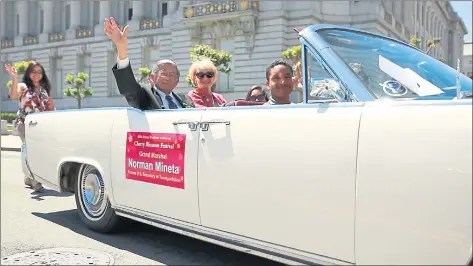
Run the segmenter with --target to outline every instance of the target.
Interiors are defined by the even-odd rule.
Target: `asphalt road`
[[[138,223],[134,223],[125,231],[112,235],[106,235],[93,232],[83,226],[78,218],[73,195],[60,195],[50,190],[46,190],[39,194],[34,192],[23,184],[23,177],[21,169],[20,153],[1,151],[1,249],[2,265],[7,262],[11,263],[14,254],[52,248],[86,248],[90,250],[104,252],[110,256],[115,265],[207,265],[282,265],[275,262],[210,244]],[[77,257],[67,255],[67,251],[61,251],[71,264],[78,261]],[[21,259],[15,263],[26,264],[26,259]],[[86,254],[80,251],[79,255]]]

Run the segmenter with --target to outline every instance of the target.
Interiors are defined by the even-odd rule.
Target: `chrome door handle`
[[[200,123],[200,128],[201,126],[202,131],[208,131],[210,123],[211,124],[221,124],[230,125],[230,121],[220,120],[213,120],[211,121],[204,121]]]
[[[173,125],[177,126],[175,125],[180,125],[187,124],[191,131],[196,131],[198,126],[199,122],[195,121],[183,120],[178,120],[180,121],[175,121],[174,120]]]
[[[29,124],[29,126],[35,126],[37,123],[38,122],[30,121]]]

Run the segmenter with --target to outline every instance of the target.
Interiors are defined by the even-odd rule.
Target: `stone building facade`
[[[448,1],[263,1],[254,0],[166,1],[147,0],[143,1],[0,1],[0,60],[2,64],[32,59],[42,62],[53,85],[53,95],[58,109],[76,108],[76,100],[63,97],[64,78],[67,73],[88,72],[90,77],[88,83],[95,91],[94,96],[85,100],[83,107],[123,106],[127,103],[118,93],[111,69],[116,60],[116,49],[103,32],[103,18],[114,16],[120,25],[129,25],[129,55],[135,75],[139,75],[138,68],[145,66],[150,67],[160,58],[171,58],[179,64],[183,77],[187,72],[190,64],[189,51],[194,44],[209,44],[216,48],[229,51],[234,56],[231,65],[233,70],[229,75],[219,74],[217,90],[228,100],[243,97],[253,84],[265,84],[265,67],[272,61],[281,57],[282,51],[299,43],[293,27],[302,28],[312,24],[325,23],[345,25],[377,32],[408,41],[415,35],[428,39],[438,36],[442,40],[430,54],[453,66],[463,54],[463,37],[467,31],[462,21],[453,10]],[[19,102],[8,99],[8,91],[5,85],[9,78],[2,67],[0,71],[1,105],[2,112],[15,111]],[[190,89],[182,76],[177,91],[186,92]]]
[[[473,44],[470,40],[470,42],[466,42],[464,45],[463,53],[462,66],[461,68],[462,72],[463,73],[471,78],[473,78]]]

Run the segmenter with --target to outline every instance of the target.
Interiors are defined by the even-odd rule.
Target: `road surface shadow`
[[[130,225],[125,228],[122,232],[113,234],[102,234],[92,231],[83,225],[78,216],[77,210],[74,209],[70,210],[48,213],[41,213],[33,212],[32,214],[36,216],[67,228],[79,234],[119,249],[125,250],[149,259],[168,265],[242,265],[281,266],[282,264],[247,254],[222,247],[195,239],[177,234],[134,221],[129,221]]]
[[[35,199],[35,200],[39,201],[46,200],[42,197],[67,197],[72,196],[75,194],[68,192],[66,192],[60,193],[54,190],[44,188],[43,190],[39,191],[32,191],[30,194],[32,195],[31,199]],[[29,187],[24,187],[30,189],[32,189]]]

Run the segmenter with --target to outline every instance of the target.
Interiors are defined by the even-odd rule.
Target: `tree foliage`
[[[293,71],[296,72],[296,66],[301,60],[301,45],[297,45],[299,46],[294,46],[287,49],[282,53],[282,58],[292,62],[293,66]]]
[[[24,74],[27,68],[31,62],[33,62],[32,60],[28,60],[26,61],[22,61],[14,63],[14,65],[13,65],[15,68],[18,76],[20,76]],[[6,85],[9,89],[11,87],[12,83],[11,79],[10,82],[9,80]]]
[[[426,44],[427,48],[424,52],[428,55],[431,50],[431,49],[435,48],[437,44],[441,41],[441,39],[437,37],[434,38],[426,41]],[[411,39],[410,44],[411,45],[415,47],[420,48],[422,41],[419,37],[415,36]]]
[[[75,77],[72,73],[67,73],[65,80],[66,82],[69,86],[64,89],[64,95],[68,97],[72,97],[76,99],[78,104],[78,108],[80,109],[81,107],[82,101],[85,97],[92,96],[94,92],[91,88],[87,87],[85,87],[85,82],[89,77],[87,73],[83,72],[79,72]]]
[[[301,45],[297,45],[299,46],[294,46],[289,48],[284,51],[283,50],[282,56],[284,59],[293,61],[294,65],[295,64],[301,60]]]
[[[210,46],[202,44],[197,44],[191,49],[190,54],[191,62],[195,62],[205,58],[211,60],[216,67],[218,71],[224,73],[228,75],[232,70],[229,66],[229,64],[232,60],[232,56],[229,52],[212,48]],[[194,87],[191,77],[188,74],[185,79],[189,86]],[[227,83],[227,89],[229,89],[229,83]]]
[[[218,71],[227,74],[228,74],[233,70],[229,66],[229,64],[232,60],[232,55],[226,51],[214,49],[207,45],[201,45],[199,44],[191,49],[190,54],[191,62],[193,62],[206,58],[211,60],[216,67]],[[152,70],[147,67],[139,68],[140,76],[137,80],[140,83],[145,81],[149,76]],[[189,86],[194,87],[192,83],[191,79],[187,74],[186,81]]]
[[[151,70],[147,67],[141,67],[143,68],[139,68],[140,76],[141,77],[137,79],[137,82],[140,83],[144,81],[144,80],[148,78],[148,77],[151,73]]]

